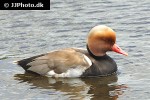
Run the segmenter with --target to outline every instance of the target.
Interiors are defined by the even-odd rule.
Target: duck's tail
[[[31,72],[28,70],[31,66],[28,64],[33,61],[35,61],[33,60],[41,56],[46,55],[44,54],[40,54],[42,55],[35,56],[28,58],[17,61],[14,61],[13,63],[18,65],[22,67],[26,72]]]

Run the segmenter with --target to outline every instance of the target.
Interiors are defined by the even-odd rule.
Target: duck
[[[116,62],[105,52],[112,51],[126,56],[129,54],[128,53],[121,49],[116,43],[116,34],[114,30],[109,27],[105,25],[97,25],[90,30],[87,36],[86,45],[86,49],[80,48],[71,47],[69,48],[64,48],[46,53],[41,54],[31,57],[27,58],[17,61],[17,64],[22,67],[25,71],[26,72],[32,73],[45,76],[58,78],[59,77],[65,78],[66,77],[87,77],[102,76],[106,76],[111,75],[117,72],[117,66]]]

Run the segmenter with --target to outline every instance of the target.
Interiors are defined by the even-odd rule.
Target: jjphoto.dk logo
[[[0,0],[0,10],[50,10],[50,0],[33,0],[35,1],[27,0],[22,1],[24,0],[20,1],[22,0],[5,0],[1,2]],[[19,1],[21,2],[18,2]]]
[[[29,3],[25,4],[21,2],[22,3],[14,3],[8,4],[10,3],[4,3],[4,7],[6,8],[11,7],[44,7],[43,3],[39,2],[37,4],[33,4]]]

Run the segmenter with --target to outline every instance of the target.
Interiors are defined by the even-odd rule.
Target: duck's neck
[[[86,45],[88,53],[89,53],[89,55],[96,59],[99,59],[105,56],[106,54],[102,56],[97,56],[92,53],[89,48],[88,45]]]

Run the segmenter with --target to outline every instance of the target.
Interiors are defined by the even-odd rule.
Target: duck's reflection
[[[70,97],[70,99],[76,99],[80,100],[84,99],[89,100],[117,100],[118,96],[118,95],[122,95],[123,92],[126,87],[125,85],[118,85],[117,82],[117,76],[115,75],[105,77],[83,78],[50,78],[42,76],[33,75],[33,74],[26,73],[24,74],[17,74],[13,77],[15,77],[15,80],[17,80],[20,82],[26,82],[35,87],[46,89],[52,89],[55,91],[60,91],[64,93]]]

